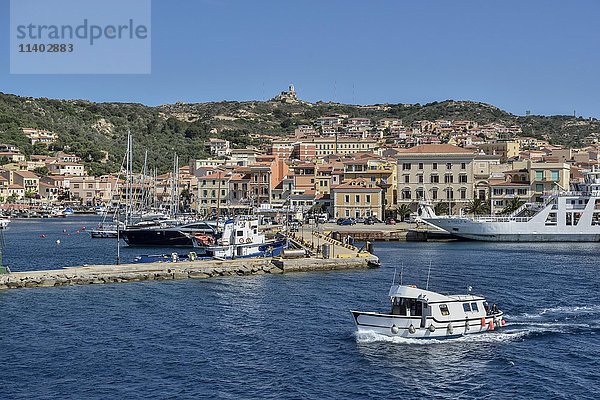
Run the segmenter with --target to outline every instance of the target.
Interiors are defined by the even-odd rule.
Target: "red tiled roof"
[[[446,153],[467,154],[473,154],[473,152],[457,146],[446,144],[423,144],[411,148],[399,150],[398,155],[409,153],[407,154],[442,154]]]

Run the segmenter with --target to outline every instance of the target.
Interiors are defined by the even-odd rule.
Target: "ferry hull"
[[[431,316],[423,318],[421,317],[408,317],[393,315],[368,312],[351,311],[357,328],[358,332],[373,332],[386,336],[419,339],[439,339],[455,337],[470,334],[480,333],[497,329],[503,325],[503,314],[502,312],[484,317],[483,322],[481,318],[468,318],[470,319],[440,321]]]
[[[454,236],[472,240],[484,241],[511,242],[600,242],[600,226],[595,228],[593,232],[583,232],[581,228],[576,226],[562,227],[549,227],[539,223],[509,222],[478,222],[465,218],[426,218],[422,219],[429,224],[446,231]]]

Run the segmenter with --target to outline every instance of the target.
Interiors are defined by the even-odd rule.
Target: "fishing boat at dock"
[[[194,247],[206,248],[206,253],[217,259],[228,259],[250,257],[272,257],[280,255],[283,250],[287,247],[287,239],[283,238],[267,241],[266,237],[263,233],[259,232],[259,222],[257,217],[236,217],[238,218],[226,220],[221,237],[214,246],[207,246],[200,241],[198,237],[193,237]]]
[[[463,295],[446,295],[418,288],[414,285],[393,284],[389,292],[391,303],[391,311],[382,313],[372,312],[351,311],[359,333],[370,332],[392,337],[397,337],[423,339],[441,339],[491,331],[504,325],[503,314],[495,305],[489,307],[484,297],[469,294]]]

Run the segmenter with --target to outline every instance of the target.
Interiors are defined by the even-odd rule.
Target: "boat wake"
[[[396,344],[417,345],[429,345],[459,343],[492,343],[505,342],[519,340],[528,335],[527,331],[509,331],[504,329],[501,331],[487,332],[479,334],[472,334],[444,339],[439,338],[425,339],[417,339],[383,335],[378,333],[369,331],[359,332],[355,334],[357,343],[361,344],[381,342],[387,342]]]
[[[388,336],[373,332],[356,332],[356,342],[361,343],[386,342],[401,344],[412,344],[423,345],[474,342],[487,343],[494,343],[524,340],[525,338],[556,334],[586,334],[600,332],[600,305],[589,305],[587,306],[560,306],[542,309],[534,313],[525,313],[514,315],[505,315],[506,325],[501,329],[491,332],[486,332],[479,334],[473,334],[445,339],[418,339]]]

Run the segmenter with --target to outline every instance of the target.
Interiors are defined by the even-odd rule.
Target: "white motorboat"
[[[207,245],[206,241],[202,235],[194,235],[192,238],[195,247],[205,248],[206,254],[218,259],[227,259],[249,257],[278,256],[286,246],[287,242],[285,239],[273,241],[268,241],[263,233],[259,233],[259,223],[258,218],[250,217],[238,217],[225,222],[222,235],[215,245]]]
[[[594,170],[584,175],[584,183],[575,186],[573,191],[559,191],[548,193],[543,204],[526,203],[510,215],[506,216],[487,216],[483,217],[453,216],[437,216],[430,204],[422,203],[419,210],[421,220],[428,224],[444,230],[455,236],[473,240],[492,241],[555,242],[559,241],[596,242],[600,241],[600,170]]]
[[[351,311],[359,333],[366,332],[373,332],[387,336],[408,338],[427,339],[440,339],[491,331],[504,325],[503,314],[495,305],[489,307],[485,298],[471,294],[461,295],[445,295],[418,288],[413,285],[401,285],[393,284],[389,293],[391,301],[391,310],[387,313]]]
[[[10,222],[10,219],[8,218],[1,217],[0,220],[0,229],[6,229],[8,226]]]

